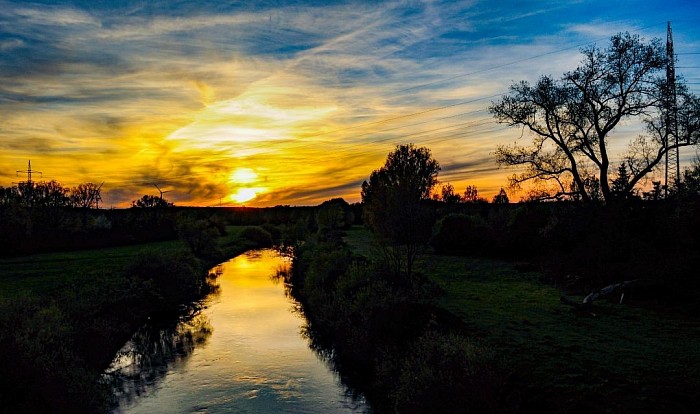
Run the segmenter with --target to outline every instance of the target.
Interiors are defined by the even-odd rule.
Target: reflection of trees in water
[[[115,398],[118,402],[128,404],[137,397],[148,392],[155,384],[165,376],[169,367],[177,365],[189,357],[197,346],[204,344],[213,333],[213,329],[207,316],[201,313],[202,305],[197,304],[187,307],[184,311],[173,323],[148,323],[138,330],[116,356],[112,364],[106,371],[104,379],[113,387]]]
[[[330,337],[319,330],[313,328],[313,327],[306,318],[306,322],[301,329],[301,335],[308,340],[309,347],[328,368],[330,370],[336,373],[340,383],[343,387],[345,397],[352,401],[354,405],[353,409],[358,410],[362,408],[369,409],[370,405],[363,393],[359,390],[358,381],[362,381],[366,379],[357,378],[357,374],[348,376],[348,370],[343,366]],[[298,312],[303,314],[303,306],[298,304]]]
[[[270,280],[275,284],[282,282],[284,285],[284,291],[285,297],[289,299],[291,304],[291,312],[302,316],[306,321],[306,317],[303,311],[303,307],[293,294],[293,286],[291,282],[291,274],[292,270],[291,265],[291,258],[286,258],[286,261],[279,265],[275,272],[270,276]],[[302,330],[302,336],[306,337],[304,333],[305,326]]]
[[[207,316],[201,313],[199,308],[194,308],[179,318],[174,325],[167,326],[148,324],[139,329],[117,355],[112,365],[107,371],[107,377],[112,383],[117,399],[125,402],[129,402],[136,397],[148,391],[156,382],[164,377],[170,365],[176,365],[191,355],[196,346],[205,343],[213,331]]]
[[[308,341],[308,346],[327,367],[330,371],[335,372],[338,377],[340,383],[343,387],[345,397],[352,401],[354,405],[353,410],[368,409],[369,404],[365,397],[356,385],[357,379],[349,377],[343,372],[346,372],[342,365],[334,346],[332,335],[319,329],[315,329],[304,312],[304,307],[297,299],[295,295],[294,287],[291,281],[292,274],[291,259],[289,263],[282,264],[270,278],[276,283],[283,282],[285,295],[290,301],[292,306],[291,311],[302,316],[305,322],[300,331],[300,335]]]
[[[206,279],[206,285],[204,286],[203,293],[211,298],[213,296],[218,296],[220,292],[220,286],[216,282],[219,276],[223,274],[223,265],[218,265],[209,272]]]

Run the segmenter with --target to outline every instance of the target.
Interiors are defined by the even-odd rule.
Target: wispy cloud
[[[495,124],[485,108],[515,80],[535,80],[542,74],[559,75],[578,64],[578,46],[619,31],[647,26],[646,32],[666,30],[655,15],[637,15],[625,20],[625,7],[606,2],[538,2],[535,6],[512,2],[470,1],[394,2],[266,2],[225,4],[220,2],[100,2],[86,6],[84,2],[62,2],[59,6],[6,1],[0,9],[0,112],[0,166],[8,170],[20,169],[29,157],[48,175],[72,186],[84,181],[102,182],[110,205],[123,205],[153,190],[152,182],[172,186],[171,198],[182,204],[234,203],[229,196],[244,188],[256,188],[257,196],[249,205],[314,204],[336,195],[358,200],[360,184],[396,144],[410,142],[429,147],[443,166],[442,179],[460,189],[474,183],[488,195],[505,184],[508,172],[496,168],[492,154],[497,144],[512,142],[520,133]],[[259,179],[253,183],[236,182],[231,175],[238,167],[252,170]],[[681,36],[698,44],[698,30],[686,23]],[[668,10],[681,16],[696,13],[671,5]],[[0,175],[0,185],[10,185],[8,174]],[[605,13],[616,16],[612,25]]]

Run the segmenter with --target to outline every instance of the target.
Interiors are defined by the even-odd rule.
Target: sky
[[[487,109],[518,80],[536,81],[542,74],[558,77],[579,65],[581,47],[606,46],[613,34],[628,31],[646,39],[666,37],[667,20],[672,23],[678,73],[684,76],[691,90],[700,94],[700,5],[695,1],[517,1],[267,1],[245,2],[211,1],[0,1],[0,187],[25,180],[28,159],[37,179],[55,180],[70,188],[86,182],[102,183],[103,207],[127,207],[144,195],[159,195],[158,186],[175,205],[210,206],[314,205],[336,196],[359,202],[361,182],[380,166],[396,145],[410,143],[428,147],[441,166],[440,183],[451,183],[459,193],[472,184],[488,199],[497,193],[513,172],[494,163],[496,145],[513,143],[523,132],[497,124]],[[620,142],[637,133],[634,125],[622,125],[616,132]],[[681,155],[686,160],[695,154],[688,148]]]

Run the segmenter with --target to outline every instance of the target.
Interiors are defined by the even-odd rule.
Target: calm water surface
[[[308,346],[308,341],[300,333],[305,321],[295,309],[295,303],[285,296],[283,284],[274,278],[277,271],[288,264],[288,260],[272,250],[259,250],[239,256],[217,267],[219,291],[205,299],[205,308],[185,318],[178,324],[168,329],[145,329],[136,334],[120,353],[108,371],[124,380],[117,394],[120,402],[117,413],[190,413],[195,412],[218,413],[256,413],[279,412],[322,413],[365,412],[366,406],[347,395],[337,376]]]

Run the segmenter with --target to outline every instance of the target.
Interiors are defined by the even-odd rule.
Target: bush
[[[186,243],[190,250],[195,256],[208,258],[220,256],[220,251],[215,239],[219,236],[219,230],[207,220],[197,220],[187,217],[181,218],[178,221],[177,230],[179,237]]]
[[[255,243],[256,247],[271,247],[273,244],[273,240],[272,235],[268,231],[263,228],[259,226],[248,226],[242,231],[241,236]]]
[[[264,223],[261,227],[271,235],[273,241],[278,241],[282,239],[282,230],[281,225],[277,225],[270,223]]]
[[[0,302],[0,364],[2,371],[0,378],[0,412],[34,412],[73,413],[106,411],[106,405],[108,390],[99,383],[97,374],[89,369],[83,360],[75,352],[78,338],[67,315],[53,303],[44,303],[30,298]]]
[[[136,260],[125,269],[125,274],[137,282],[143,284],[142,288],[155,297],[156,310],[169,310],[179,304],[193,299],[199,296],[205,280],[205,272],[201,270],[198,260],[192,256],[177,254],[152,254],[142,256]]]
[[[493,231],[487,222],[479,216],[471,216],[459,214],[450,214],[442,219],[436,224],[434,233],[431,243],[437,254],[466,255],[472,255],[487,252],[493,247]]]
[[[398,383],[390,398],[397,412],[481,413],[494,412],[505,412],[498,394],[504,382],[502,363],[497,359],[494,350],[458,334],[429,331],[412,344],[405,358],[401,360],[398,369]]]

